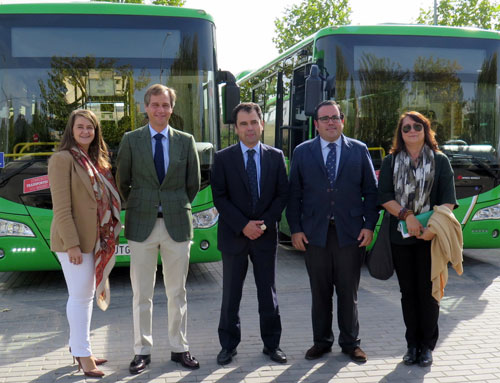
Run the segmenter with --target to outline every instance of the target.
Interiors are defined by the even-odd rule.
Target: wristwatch
[[[264,224],[260,225],[260,229],[264,231],[265,231],[267,227],[265,226],[267,225]]]

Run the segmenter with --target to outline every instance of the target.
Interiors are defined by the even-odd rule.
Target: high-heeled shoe
[[[78,363],[78,373],[81,369],[82,370],[85,376],[100,378],[102,378],[105,374],[101,371],[96,368],[88,371],[85,371],[81,362],[81,358],[79,357],[74,357]]]
[[[105,364],[105,363],[109,361],[108,360],[103,358],[97,358],[93,356],[91,356],[94,360],[94,361],[97,366]]]
[[[97,366],[105,364],[109,360],[102,358],[97,358],[93,356],[90,357],[93,358],[95,363]],[[75,358],[73,355],[73,364],[75,364]],[[69,351],[71,354],[71,347],[69,347]]]

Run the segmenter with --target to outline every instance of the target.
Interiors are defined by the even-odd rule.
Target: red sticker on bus
[[[23,193],[29,193],[38,191],[51,188],[50,187],[49,182],[48,175],[43,175],[45,176],[34,177],[36,178],[25,179],[23,182]]]

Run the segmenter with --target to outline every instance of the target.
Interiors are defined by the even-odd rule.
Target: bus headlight
[[[213,226],[217,223],[218,219],[218,212],[216,208],[212,206],[212,208],[198,212],[193,214],[193,226],[198,229],[203,228],[209,228]]]
[[[31,237],[35,237],[35,236],[31,229],[27,225],[18,222],[0,219],[0,237],[5,236],[12,236]]]
[[[472,219],[472,221],[488,220],[496,219],[500,219],[500,204],[497,204],[492,206],[478,210],[474,215]]]

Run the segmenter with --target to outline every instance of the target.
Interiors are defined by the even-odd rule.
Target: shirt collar
[[[329,142],[325,140],[321,137],[320,136],[321,147],[322,149],[326,149],[330,143],[331,142]],[[341,146],[342,140],[342,134],[337,140],[333,142],[337,147],[337,148]]]
[[[168,125],[160,132],[159,133],[161,134],[166,138],[168,139],[168,133],[169,125]],[[148,124],[150,132],[152,139],[157,133],[158,135],[158,132],[152,128],[150,124]]]
[[[253,149],[255,150],[257,155],[261,154],[260,153],[260,144],[261,146],[260,140],[255,147],[251,148],[250,148],[245,145],[240,141],[240,146],[243,153],[246,153],[248,150]]]

